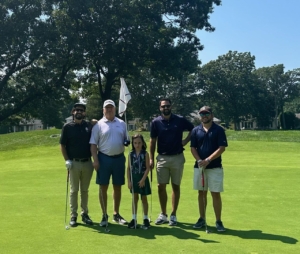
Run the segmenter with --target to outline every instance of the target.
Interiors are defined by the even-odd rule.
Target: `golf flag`
[[[131,96],[126,84],[124,78],[120,78],[121,83],[120,94],[119,101],[119,105],[118,112],[120,117],[122,117],[126,110],[127,106],[127,104],[131,98]]]

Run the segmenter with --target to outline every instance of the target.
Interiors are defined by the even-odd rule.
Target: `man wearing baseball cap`
[[[71,215],[70,226],[73,227],[77,226],[78,193],[80,189],[81,207],[81,215],[83,223],[93,225],[93,223],[88,214],[88,195],[89,187],[93,172],[93,166],[92,164],[89,140],[90,140],[93,121],[91,123],[84,120],[86,113],[86,105],[80,102],[74,104],[72,111],[73,121],[64,125],[62,129],[60,142],[61,146],[61,151],[64,158],[66,167],[69,172],[70,182],[70,205]]]
[[[199,113],[202,124],[194,128],[191,135],[191,152],[196,161],[194,167],[194,189],[198,191],[198,201],[200,217],[197,222],[193,227],[196,228],[200,228],[206,225],[205,211],[207,202],[207,192],[208,188],[211,193],[216,220],[216,227],[219,232],[226,231],[221,220],[222,202],[220,193],[223,192],[223,176],[224,176],[222,164],[221,154],[225,151],[225,147],[227,147],[227,141],[224,129],[213,122],[214,115],[211,107],[207,106],[200,107]],[[204,185],[203,187],[202,177],[204,177]]]
[[[127,224],[127,221],[119,214],[119,210],[121,198],[121,186],[125,184],[125,167],[124,144],[127,145],[130,143],[125,142],[127,138],[127,131],[125,122],[115,116],[116,112],[116,107],[114,101],[110,100],[104,101],[103,108],[103,118],[99,120],[97,124],[93,127],[90,141],[92,154],[94,162],[94,167],[97,172],[96,182],[99,186],[99,201],[103,214],[100,226],[105,227],[108,225],[107,204],[107,192],[109,185],[110,177],[112,176],[114,206],[113,219],[116,223],[123,224]]]

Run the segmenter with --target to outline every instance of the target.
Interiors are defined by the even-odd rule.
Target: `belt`
[[[124,155],[124,153],[122,153],[115,155],[108,155],[103,153],[99,151],[99,153],[112,158],[116,158],[120,157]]]
[[[161,153],[158,155],[165,156],[173,156],[178,155],[183,153],[181,151],[180,153],[170,154],[161,154]]]
[[[86,162],[92,160],[89,158],[73,158],[73,161],[82,162]]]

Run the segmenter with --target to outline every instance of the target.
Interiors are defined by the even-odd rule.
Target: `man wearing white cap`
[[[119,209],[121,198],[121,186],[125,184],[125,166],[124,145],[127,135],[126,125],[124,121],[116,117],[115,118],[116,110],[114,101],[110,100],[106,100],[103,105],[103,118],[99,120],[97,124],[93,127],[90,141],[92,154],[94,163],[93,162],[94,167],[97,172],[96,183],[99,184],[99,200],[103,214],[102,220],[99,225],[105,228],[108,224],[107,205],[107,194],[110,178],[112,176],[113,191],[114,207],[113,220],[120,224],[127,224],[127,222],[119,213]]]

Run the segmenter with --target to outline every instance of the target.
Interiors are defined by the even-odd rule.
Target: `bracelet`
[[[210,163],[212,161],[208,158],[204,159],[209,162],[207,163]]]
[[[200,159],[196,161],[198,162],[196,163],[199,163],[203,160]]]

